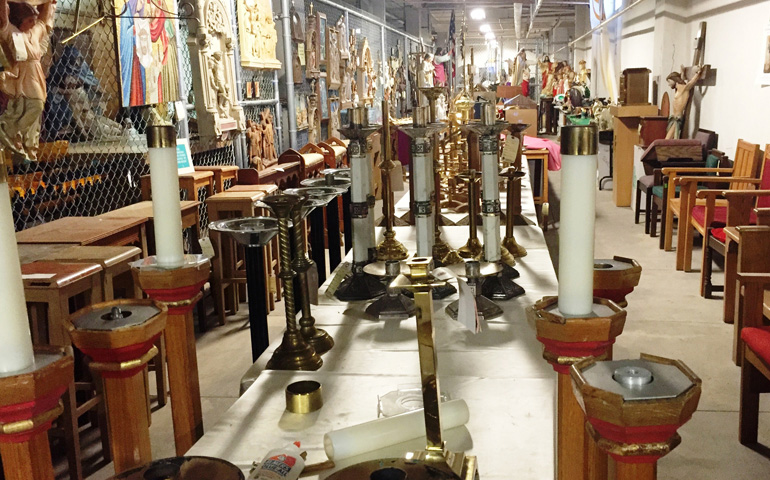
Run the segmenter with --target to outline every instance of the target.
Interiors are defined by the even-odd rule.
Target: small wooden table
[[[18,244],[62,244],[104,246],[116,246],[135,245],[140,247],[144,256],[148,255],[146,229],[147,217],[138,217],[133,216],[117,218],[89,217],[65,217],[15,233]]]
[[[179,175],[179,181],[180,189],[186,191],[188,200],[200,201],[198,190],[202,188],[207,188],[207,197],[214,194],[215,177],[213,171],[196,171],[191,173]],[[151,200],[151,186],[150,175],[143,175],[141,179],[142,200]]]
[[[614,141],[613,148],[613,198],[616,206],[621,207],[630,206],[633,186],[633,153],[634,145],[639,144],[641,140],[638,130],[641,117],[658,115],[658,107],[654,105],[626,105],[624,106],[611,106],[610,111],[613,116]]]
[[[225,191],[225,181],[229,180],[234,181],[236,178],[239,167],[234,165],[230,166],[194,166],[196,172],[211,172],[214,176],[214,184],[216,193],[220,193]]]
[[[142,201],[137,203],[102,214],[97,218],[113,218],[117,219],[122,218],[140,217],[144,218],[147,222],[152,223],[154,218],[153,206],[151,201]],[[181,201],[182,223],[183,228],[196,227],[196,234],[199,234],[199,211],[200,201],[185,200],[187,201]]]
[[[266,195],[277,192],[279,188],[273,184],[238,184],[230,187],[225,193],[248,192],[262,192]]]

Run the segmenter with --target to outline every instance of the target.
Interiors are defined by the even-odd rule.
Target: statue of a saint
[[[672,103],[671,112],[668,121],[668,126],[666,139],[679,139],[685,122],[685,112],[690,96],[690,92],[699,79],[702,70],[702,66],[695,66],[693,70],[693,76],[690,80],[685,80],[686,74],[685,67],[681,65],[681,72],[672,72],[666,79],[670,87],[675,90],[674,98]]]
[[[580,69],[578,75],[578,82],[582,84],[587,85],[589,80],[589,72],[586,66],[586,60],[579,60]]]
[[[206,54],[208,67],[211,73],[210,79],[211,87],[216,94],[217,106],[221,118],[228,118],[230,106],[230,91],[225,76],[225,72],[222,63],[222,55],[220,51],[207,52]]]
[[[512,86],[516,86],[520,85],[524,79],[524,71],[527,67],[526,50],[522,48],[517,55],[514,60],[513,69],[511,77],[510,82]]]
[[[10,3],[6,0],[0,0],[0,39],[10,67],[0,73],[0,90],[10,98],[5,110],[0,117],[0,143],[11,151],[15,163],[37,159],[41,121],[47,94],[46,87],[46,80],[41,61],[49,46],[49,36],[53,29],[54,16],[56,1],[52,0],[37,7],[24,3]]]
[[[275,147],[273,125],[273,117],[271,111],[265,107],[260,114],[262,133],[262,160],[264,165],[267,166],[271,165],[277,162],[277,155]]]

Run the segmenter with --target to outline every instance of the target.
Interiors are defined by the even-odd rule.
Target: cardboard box
[[[524,135],[535,137],[537,136],[537,122],[538,112],[537,108],[532,109],[530,108],[517,108],[513,107],[505,110],[505,120],[510,123],[515,124],[529,124],[528,128],[523,131]]]

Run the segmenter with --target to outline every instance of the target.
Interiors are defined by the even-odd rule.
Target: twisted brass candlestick
[[[381,136],[383,157],[380,165],[383,188],[382,193],[383,206],[382,206],[385,223],[384,239],[377,247],[377,257],[378,261],[399,261],[407,258],[409,252],[402,243],[395,239],[394,222],[395,217],[394,200],[391,178],[391,173],[395,166],[392,157],[390,122],[388,111],[388,101],[383,99],[382,103],[383,119],[382,134]]]
[[[303,200],[292,212],[293,234],[293,240],[295,255],[292,266],[298,277],[299,281],[301,310],[300,331],[303,338],[313,347],[317,354],[321,355],[331,349],[334,345],[334,339],[325,331],[315,327],[315,320],[311,313],[310,290],[308,278],[308,272],[315,264],[307,255],[305,240],[305,225],[302,206],[307,200]]]
[[[278,220],[280,272],[284,290],[284,301],[286,321],[286,328],[281,345],[276,349],[267,365],[267,369],[294,370],[318,370],[323,364],[321,357],[305,339],[299,330],[296,319],[295,302],[293,279],[295,275],[292,266],[289,225],[289,221],[295,210],[301,211],[301,206],[306,199],[298,195],[282,194],[265,196],[262,200],[273,212]]]
[[[459,174],[458,178],[468,184],[469,210],[469,239],[465,246],[461,247],[458,251],[459,256],[466,259],[480,259],[483,252],[482,244],[478,239],[477,214],[478,216],[478,201],[477,186],[481,176],[480,172],[474,169],[470,169]]]
[[[502,244],[514,257],[523,257],[527,255],[527,250],[517,242],[514,236],[515,212],[515,192],[517,182],[520,190],[520,181],[525,176],[524,172],[520,171],[515,167],[508,167],[499,174],[507,179],[506,217],[506,233],[504,238]]]

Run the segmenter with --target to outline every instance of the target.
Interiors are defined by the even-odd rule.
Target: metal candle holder
[[[351,198],[350,211],[353,233],[353,256],[352,275],[345,279],[334,294],[340,301],[352,301],[369,300],[385,293],[386,288],[377,278],[367,274],[363,271],[363,267],[372,261],[376,254],[374,242],[374,225],[372,208],[374,204],[374,198],[371,190],[371,164],[367,154],[368,149],[367,142],[368,137],[380,130],[380,126],[370,126],[368,122],[368,109],[364,107],[351,108],[351,121],[349,127],[340,129],[341,133],[350,139],[348,150],[348,157],[353,169],[363,169],[359,181],[354,174],[351,186]],[[356,185],[362,181],[365,185]]]
[[[286,190],[285,193],[307,196],[307,201],[298,208],[294,209],[292,215],[292,231],[294,252],[295,256],[292,263],[292,268],[296,272],[299,282],[301,312],[300,325],[300,333],[315,350],[319,354],[325,353],[333,347],[334,342],[331,336],[325,331],[315,327],[315,320],[311,313],[310,286],[308,273],[316,264],[308,257],[305,245],[305,232],[304,215],[312,210],[322,213],[318,207],[324,207],[332,198],[336,199],[338,190],[331,187],[305,187]]]
[[[343,212],[349,212],[350,194],[350,187],[349,168],[342,168],[338,169],[328,169],[322,170],[323,178],[313,178],[302,180],[300,184],[307,187],[324,186],[338,188],[342,190],[340,194],[342,198]],[[340,221],[340,214],[339,203],[336,199],[328,204],[326,208],[326,228],[329,250],[329,270],[334,271],[341,262],[341,241],[339,225]],[[344,227],[346,252],[350,247],[352,237],[349,213],[343,217]],[[319,282],[321,277],[319,271]],[[316,263],[320,264],[316,258]]]
[[[391,178],[391,172],[395,168],[395,164],[392,159],[391,136],[388,103],[387,99],[382,101],[383,122],[382,133],[381,137],[382,141],[382,161],[380,165],[383,188],[382,187],[383,212],[385,223],[384,239],[377,247],[377,259],[380,261],[399,261],[407,258],[409,253],[405,246],[395,238],[395,232],[393,229],[395,220],[394,199]]]
[[[469,285],[474,293],[477,311],[480,319],[488,320],[502,315],[503,311],[500,307],[482,293],[481,285],[490,277],[498,275],[502,268],[499,264],[483,262],[473,259],[466,259],[465,264],[458,264],[448,267],[456,276],[466,278]],[[456,321],[459,313],[459,299],[448,305],[445,310],[448,315]]]
[[[428,257],[418,257],[407,262],[410,268],[409,279],[401,275],[392,283],[393,287],[413,289],[417,309],[416,314],[420,365],[427,446],[423,451],[411,452],[403,458],[378,459],[354,465],[330,475],[328,480],[389,479],[394,478],[416,480],[442,479],[473,480],[476,476],[476,457],[447,451],[442,436],[440,412],[440,393],[433,325],[433,301],[431,289],[442,282],[437,281],[431,276],[432,259]]]
[[[255,361],[267,349],[269,342],[267,319],[267,304],[264,268],[263,248],[278,234],[278,223],[275,218],[265,217],[255,217],[251,218],[238,218],[211,222],[208,229],[230,235],[236,242],[244,246],[245,254],[245,263],[249,309],[249,322],[251,337],[252,360]]]
[[[478,239],[477,217],[478,213],[477,186],[481,176],[480,172],[470,169],[459,174],[458,177],[461,181],[468,183],[469,217],[469,239],[465,246],[461,247],[458,251],[459,256],[465,259],[479,259],[483,252],[482,246]]]
[[[286,321],[286,328],[281,345],[275,351],[267,364],[267,369],[294,370],[318,370],[323,364],[321,357],[307,341],[300,332],[296,321],[295,298],[293,279],[295,275],[292,266],[289,223],[296,211],[301,214],[301,208],[306,199],[298,195],[284,194],[266,196],[262,200],[273,212],[277,216],[279,241],[280,273],[284,290],[284,301]]]
[[[521,192],[521,183],[515,181],[511,186],[509,180],[506,218],[507,222],[509,217],[513,217],[514,224],[525,225],[529,223],[522,217]],[[518,146],[515,159],[514,158],[513,167],[516,171],[521,172],[522,168],[523,138],[523,132],[531,125],[527,124],[522,124],[510,123],[507,128],[511,132],[511,136],[518,139]],[[516,257],[527,255],[524,249],[524,255],[518,255],[514,252],[510,252]]]
[[[517,242],[514,236],[515,214],[515,194],[517,184],[520,196],[521,180],[526,174],[515,167],[508,167],[499,174],[507,179],[506,218],[506,233],[504,238],[502,244],[514,257],[519,258],[527,255],[527,250]],[[519,211],[521,206],[519,201]]]
[[[402,294],[404,289],[389,287],[384,295],[379,298],[366,308],[366,312],[370,315],[381,320],[403,320],[415,315],[416,307],[414,301],[406,295]],[[372,263],[364,267],[365,272],[384,279],[389,283],[402,273],[407,272],[406,263],[398,261],[385,261]]]

